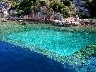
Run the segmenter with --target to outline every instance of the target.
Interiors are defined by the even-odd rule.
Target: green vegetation
[[[96,17],[96,0],[88,0],[86,3],[86,7],[87,7],[90,13],[91,17],[92,18]]]
[[[20,16],[21,15],[27,15],[32,11],[34,11],[36,13],[39,11],[41,6],[46,6],[47,7],[47,11],[46,14],[50,13],[51,12],[52,14],[52,11],[59,12],[65,16],[63,17],[69,17],[69,16],[78,14],[80,18],[89,18],[81,13],[83,12],[75,12],[74,9],[75,6],[72,2],[72,0],[61,0],[63,1],[57,0],[22,0],[19,2],[16,0],[8,0],[12,2],[12,6],[11,9],[17,9],[17,12],[13,14]],[[83,0],[85,4],[85,5],[88,9],[90,14],[91,19],[92,18],[96,17],[96,0],[86,0],[88,1],[84,0]]]
[[[44,0],[46,1],[42,0],[44,1],[40,0],[22,0],[19,2],[18,2],[15,0],[9,0],[12,2],[12,6],[11,9],[17,9],[17,12],[15,14],[19,16],[22,15],[27,15],[33,10],[35,13],[39,11],[41,6],[45,6],[49,9],[46,10],[48,10],[47,14],[49,11],[49,13],[53,11],[59,12],[63,14],[65,16],[63,17],[68,17],[72,14],[75,14],[74,9],[72,5],[72,2],[69,0],[65,0],[61,2],[58,0],[55,1],[55,2],[52,0]]]

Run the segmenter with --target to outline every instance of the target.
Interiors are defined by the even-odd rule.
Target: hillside
[[[58,12],[56,13],[61,12],[59,13],[63,14],[64,17],[68,17],[72,15],[79,15],[80,18],[87,18],[91,17],[92,18],[96,17],[96,0],[8,0],[11,1],[11,5],[12,5],[10,9],[15,9],[18,11],[14,13],[18,16],[19,14],[19,16],[22,15],[27,15],[32,11],[36,12],[40,11],[40,7],[45,6],[46,6],[47,10],[47,12],[45,9],[45,13],[47,14],[53,11]],[[5,1],[6,3],[6,0],[2,0]]]

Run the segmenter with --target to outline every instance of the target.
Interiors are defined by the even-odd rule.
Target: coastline
[[[52,20],[54,21],[48,20],[43,21],[39,20],[29,19],[17,18],[19,19],[11,18],[0,18],[0,21],[5,22],[15,22],[13,21],[21,23],[24,25],[29,23],[30,24],[35,24],[42,23],[47,24],[51,24],[55,26],[62,26],[60,27],[66,26],[64,27],[73,26],[94,26],[95,28],[96,24],[96,19],[79,19],[79,21],[74,21],[74,19],[72,20],[69,18],[67,18],[61,21],[59,20]]]

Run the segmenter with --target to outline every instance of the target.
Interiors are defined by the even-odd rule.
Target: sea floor
[[[32,27],[36,26],[36,24],[34,25],[29,24],[27,25],[20,25],[20,23],[18,23],[18,24],[14,22],[9,22],[11,23],[0,23],[0,35],[1,33],[0,38],[0,72],[96,72],[96,44],[94,41],[94,45],[92,44],[91,46],[91,44],[83,48],[71,55],[67,56],[57,55],[59,54],[53,53],[48,52],[50,51],[39,49],[31,50],[26,47],[23,47],[22,44],[20,45],[19,46],[17,42],[17,44],[11,41],[7,41],[11,39],[6,38],[8,39],[3,38],[6,37],[8,35],[13,33],[16,32],[22,31],[22,28],[26,30],[30,30]],[[79,31],[79,30],[83,32],[83,31],[87,31],[91,34],[93,34],[92,37],[94,36],[96,32],[96,28],[92,27],[86,27],[88,26],[84,27],[85,26],[81,27],[75,27],[71,28],[69,27],[65,28],[61,27],[54,27],[57,29],[53,29],[58,31],[59,30],[63,31],[63,29],[66,29],[68,32],[70,29],[70,32],[74,32],[74,30]],[[50,28],[49,25],[45,25],[45,26]],[[91,41],[93,40],[95,41],[95,36]],[[38,26],[40,27],[41,26],[42,28],[42,25]],[[53,27],[54,26],[50,27],[53,28]]]

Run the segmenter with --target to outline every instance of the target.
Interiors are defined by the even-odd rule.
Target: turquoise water
[[[74,31],[76,30],[72,31],[68,31],[56,30],[48,28],[40,27],[42,28],[37,28],[35,29],[33,28],[29,30],[24,30],[20,32],[18,32],[12,33],[6,36],[9,40],[10,39],[15,42],[20,42],[24,44],[26,48],[28,46],[29,46],[31,50],[33,47],[43,49],[44,51],[44,49],[50,52],[54,52],[61,55],[66,56],[72,55],[73,53],[81,49],[82,48],[83,48],[91,44],[95,44],[96,42],[96,33],[91,33],[87,31],[88,32],[84,31],[79,32],[81,31]]]
[[[40,24],[32,24],[20,25],[20,23],[3,23],[1,24],[0,25],[0,41],[2,41],[6,42],[10,44],[16,45],[17,47],[21,46],[19,47],[25,48],[26,51],[27,51],[26,49],[30,49],[30,50],[44,55],[44,56],[59,62],[64,65],[64,68],[67,68],[66,63],[70,66],[71,66],[77,70],[77,72],[86,72],[88,66],[89,68],[89,65],[91,69],[91,66],[86,63],[86,57],[88,57],[96,51],[94,48],[96,48],[96,28],[87,26],[86,27],[82,26],[68,27],[55,27],[50,25]],[[6,52],[10,51],[11,49],[9,50],[8,47],[3,45],[6,49],[4,52],[6,51]],[[86,64],[86,68],[82,66],[82,62],[83,63],[85,67]],[[13,45],[12,48],[12,49],[16,49]],[[1,43],[1,48],[4,49],[2,46],[2,44]],[[91,60],[88,60],[89,64]],[[20,53],[22,53],[21,50]],[[14,57],[13,55],[11,56]],[[14,52],[15,52],[14,50],[13,54]],[[9,54],[10,56],[10,53]],[[38,56],[37,57],[38,59]]]

